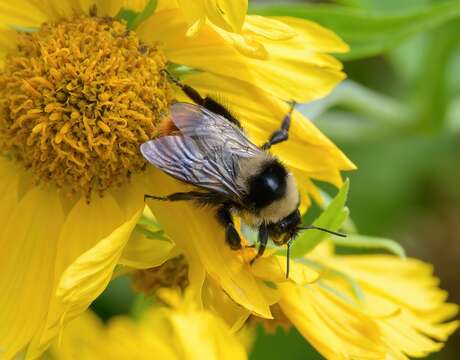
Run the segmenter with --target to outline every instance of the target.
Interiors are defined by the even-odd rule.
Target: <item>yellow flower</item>
[[[228,1],[230,0],[223,1],[187,0],[177,0],[189,25],[187,32],[187,36],[195,36],[203,27],[208,19],[215,25],[231,32],[239,32],[243,25],[248,4],[247,0]]]
[[[198,18],[208,18],[197,33],[189,36],[190,21],[175,1],[160,1],[154,14],[140,13],[136,31],[127,31],[126,24],[113,19],[122,9],[142,11],[146,1],[45,1],[23,0],[12,2],[1,0],[0,5],[0,187],[1,196],[0,219],[0,347],[8,360],[23,351],[26,359],[38,357],[65,322],[83,312],[107,285],[117,264],[146,268],[158,265],[177,252],[171,242],[150,241],[142,236],[131,236],[144,207],[143,194],[169,194],[183,185],[146,166],[137,149],[141,143],[156,135],[160,116],[174,98],[181,99],[184,94],[168,83],[162,69],[170,62],[202,70],[183,80],[205,94],[221,94],[238,115],[254,141],[262,143],[278,125],[288,109],[286,100],[307,101],[324,96],[342,79],[341,64],[325,53],[345,51],[348,47],[332,33],[310,22],[285,18],[276,20],[244,15],[245,3],[224,2],[228,11],[219,20],[214,17],[215,8],[208,6]],[[210,213],[187,204],[151,204],[156,216],[168,235],[184,253],[190,264],[191,283],[198,288],[205,280],[214,282],[219,290],[227,293],[246,310],[270,318],[269,306],[276,301],[270,288],[252,275],[246,261],[225,246],[222,231]],[[306,203],[307,195],[316,196],[312,178],[341,185],[340,170],[353,169],[353,164],[305,118],[295,112],[290,141],[277,147],[275,151],[297,175]]]
[[[168,302],[171,307],[157,306],[148,309],[137,322],[126,316],[112,318],[107,325],[103,325],[96,315],[88,311],[70,323],[65,329],[60,342],[56,341],[42,359],[61,360],[70,360],[79,359],[88,360],[107,359],[111,360],[140,359],[149,359],[153,357],[164,360],[182,360],[191,359],[216,360],[220,359],[237,360],[248,359],[242,340],[246,341],[251,334],[247,332],[241,340],[232,333],[224,321],[207,311],[197,309],[187,292],[183,300],[174,292],[162,292],[162,298]]]
[[[327,359],[406,359],[409,357],[423,357],[442,348],[444,342],[459,325],[458,321],[445,322],[458,314],[458,305],[445,303],[447,293],[437,287],[438,281],[432,274],[432,267],[415,259],[402,259],[387,255],[335,255],[331,246],[325,244],[304,259],[299,260],[295,266],[317,271],[318,275],[317,280],[308,284],[301,284],[290,281],[277,284],[279,299],[278,305],[282,311],[281,322],[285,323],[287,318],[312,345]],[[267,270],[259,267],[259,271]],[[272,322],[277,323],[276,317]]]

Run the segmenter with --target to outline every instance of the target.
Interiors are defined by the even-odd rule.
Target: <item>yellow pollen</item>
[[[163,70],[167,61],[157,46],[147,46],[139,41],[135,33],[127,30],[125,24],[111,18],[77,17],[52,24],[43,24],[36,33],[20,33],[17,53],[9,55],[0,74],[0,153],[13,157],[32,170],[37,181],[49,181],[72,192],[90,196],[93,190],[101,194],[110,187],[124,184],[132,174],[144,171],[146,163],[139,151],[139,146],[156,135],[161,116],[167,110],[172,99],[172,93]]]
[[[157,290],[161,288],[178,288],[183,290],[189,285],[188,276],[188,264],[182,255],[167,261],[163,264],[157,267],[143,270],[137,270],[131,273],[134,291],[138,292],[142,292],[147,295],[154,295]]]

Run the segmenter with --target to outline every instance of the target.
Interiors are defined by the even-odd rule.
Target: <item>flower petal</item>
[[[108,195],[103,198],[94,198],[89,205],[84,197],[80,198],[79,200],[71,209],[65,220],[60,233],[59,242],[55,262],[55,275],[53,281],[53,294],[55,294],[62,276],[66,269],[83,254],[93,247],[101,240],[109,236],[124,220],[122,212],[113,198]],[[46,349],[49,343],[59,332],[61,323],[59,321],[67,309],[60,298],[53,296],[49,305],[49,309],[46,320],[44,321],[43,332],[37,334],[32,344],[29,348],[29,353],[31,357],[37,356]],[[95,267],[100,264],[94,264]]]
[[[227,31],[236,32],[240,32],[244,22],[248,6],[248,0],[204,0],[205,10],[206,8],[206,14],[210,21],[214,23],[217,26]]]
[[[139,1],[107,0],[97,0],[98,15],[107,16],[113,16],[117,15],[121,8],[125,5],[129,8],[137,11],[141,11],[143,9],[144,5],[147,1],[146,0]],[[143,3],[141,7],[140,5],[141,1]]]
[[[138,269],[146,269],[158,266],[162,264],[169,259],[176,256],[180,253],[173,243],[168,241],[153,239],[145,235],[141,231],[134,230],[122,253],[119,264]]]
[[[337,53],[341,53],[349,51],[349,46],[332,31],[327,29],[312,21],[293,17],[274,17],[271,19],[275,19],[295,30],[299,38],[301,44],[300,49],[309,48],[317,52]]]
[[[362,305],[362,310],[374,317],[381,329],[384,342],[395,358],[418,357],[423,357],[442,348],[443,344],[435,340],[444,341],[459,325],[459,321],[443,322],[458,314],[458,306],[444,303],[447,293],[438,288],[438,280],[432,274],[432,266],[414,259],[402,259],[392,256],[385,255],[335,256],[328,259],[326,254],[322,261],[344,272],[360,285],[366,300]],[[384,310],[389,314],[382,316],[377,314]]]
[[[447,295],[445,291],[443,291],[436,287],[438,280],[431,276],[432,267],[420,261],[413,259],[403,260],[394,256],[386,255],[368,255],[366,256],[356,256],[336,257],[333,265],[343,269],[356,280],[364,284],[367,288],[373,292],[389,298],[395,303],[417,311],[431,311],[444,301]],[[417,281],[408,281],[408,279],[417,279]],[[386,269],[385,273],[382,273],[381,269]]]
[[[15,51],[16,50],[17,36],[17,32],[14,30],[7,28],[0,28],[0,68],[4,67],[4,63],[6,55],[11,53]]]
[[[187,25],[176,10],[158,12],[139,28],[139,35],[145,42],[159,41],[165,43],[164,50],[168,59],[173,62],[185,65],[223,76],[229,77],[252,84],[281,99],[302,102],[310,101],[326,95],[345,76],[340,70],[337,62],[325,60],[318,65],[318,57],[311,51],[301,57],[293,57],[289,55],[291,51],[295,51],[298,42],[281,41],[275,46],[271,40],[260,37],[260,42],[267,50],[270,55],[267,60],[247,57],[243,55],[228,42],[228,34],[219,30],[206,25],[201,31],[200,36],[193,39],[186,37]],[[158,28],[166,29],[161,32],[152,30]]]
[[[67,325],[60,341],[54,341],[50,349],[51,357],[53,359],[67,360],[76,359],[90,359],[89,352],[103,347],[102,346],[101,342],[104,341],[104,325],[95,313],[90,311],[86,311]]]
[[[338,298],[333,294],[318,285],[299,286],[294,284],[285,283],[279,285],[281,296],[280,305],[284,313],[306,339],[326,358],[335,359],[383,359],[385,349],[380,339],[380,331],[375,321],[365,315],[358,309]]]
[[[178,346],[182,348],[183,358],[188,360],[199,359],[245,360],[247,356],[242,344],[238,342],[222,319],[213,315],[204,312],[192,314],[183,314],[179,312],[175,312],[170,314],[170,322],[174,331]]]
[[[26,27],[37,27],[48,19],[48,14],[40,9],[34,1],[24,0],[19,0],[14,2],[2,1],[0,4],[0,27],[2,28],[15,26]]]
[[[233,331],[239,330],[250,315],[250,311],[240,306],[236,303],[224,292],[222,288],[211,279],[206,279],[206,283],[203,287],[203,301],[205,308],[210,310],[222,318]]]
[[[201,29],[205,22],[206,15],[205,12],[204,3],[202,0],[198,1],[182,0],[177,0],[178,3],[184,17],[189,25],[189,29],[187,31],[189,36],[195,36]]]
[[[99,294],[105,289],[111,278],[114,269],[130,236],[130,235],[142,213],[140,209],[134,216],[112,232],[109,236],[101,240],[98,244],[82,255],[67,268],[62,277],[56,293],[61,300],[65,308],[65,314],[60,318],[64,321],[64,317],[71,318],[84,311]]]
[[[263,257],[259,259],[253,264],[252,269],[254,275],[264,280],[279,283],[291,280],[295,283],[301,285],[305,285],[317,281],[319,277],[319,273],[297,262],[291,261],[290,268],[289,279],[285,279],[287,268],[286,256],[281,256],[271,255],[273,256]]]
[[[218,223],[213,213],[208,209],[203,209],[184,202],[171,203],[155,201],[149,201],[148,205],[168,235],[184,253],[190,266],[197,260],[203,265],[210,277],[217,281],[233,300],[262,317],[270,317],[269,305],[261,290],[264,285],[259,283],[250,272],[249,265],[239,258],[237,253],[230,250],[224,239],[223,229]],[[159,196],[184,190],[184,185],[157,170],[152,176],[151,181],[157,190],[155,195]]]
[[[297,35],[296,31],[290,26],[285,23],[285,22],[274,19],[261,16],[251,15],[252,16],[247,16],[244,25],[244,30],[252,34],[267,38],[273,40],[287,40],[292,38]]]
[[[7,188],[11,189],[11,195],[2,196],[1,212],[7,210],[3,207],[8,205],[9,216],[4,216],[9,220],[4,225],[0,241],[0,285],[2,289],[0,293],[0,346],[5,351],[2,355],[7,359],[12,357],[26,346],[34,334],[40,330],[47,315],[49,302],[52,295],[53,281],[55,272],[54,261],[56,256],[60,229],[64,220],[64,215],[58,194],[55,190],[48,188],[36,187],[26,193],[19,203],[15,204],[17,196],[17,183],[13,180]],[[11,180],[11,174],[4,178],[2,173],[2,181]]]

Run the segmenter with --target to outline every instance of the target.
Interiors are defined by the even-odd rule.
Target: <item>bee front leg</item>
[[[265,250],[268,241],[269,235],[267,226],[265,224],[261,224],[259,228],[258,237],[259,247],[258,252],[254,258],[250,261],[250,264],[253,264],[255,260],[262,256]]]
[[[234,225],[230,210],[230,204],[225,204],[217,210],[217,218],[222,225],[223,225],[225,229],[226,241],[232,250],[236,250],[241,249],[241,239]]]

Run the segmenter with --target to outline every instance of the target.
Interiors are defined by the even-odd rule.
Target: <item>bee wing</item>
[[[249,157],[259,154],[260,150],[248,140],[244,133],[226,119],[201,107],[184,103],[177,103],[172,106],[171,111],[172,119],[183,135],[161,137],[147,142],[141,145],[141,152],[148,161],[170,175],[185,182],[220,193],[237,201],[241,199],[241,192],[236,183],[236,179],[239,168],[239,159],[243,157]]]
[[[211,150],[221,147],[228,152],[234,153],[242,157],[251,157],[258,154],[262,151],[249,140],[244,132],[238,127],[222,116],[214,113],[203,107],[188,103],[174,103],[171,108],[171,119],[184,136],[192,138],[200,148]]]

